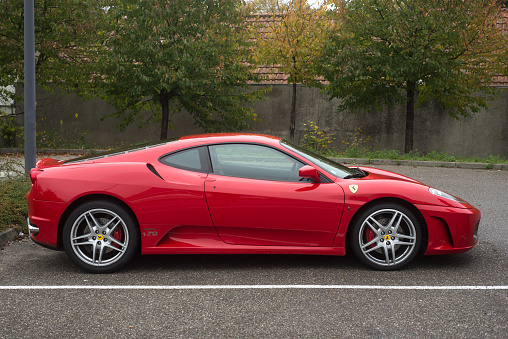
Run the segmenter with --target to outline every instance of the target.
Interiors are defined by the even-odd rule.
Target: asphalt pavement
[[[39,337],[115,337],[138,338],[168,337],[183,338],[291,338],[300,337],[327,338],[331,337],[406,338],[442,337],[463,338],[483,337],[508,338],[508,207],[508,171],[480,170],[402,166],[379,166],[411,177],[464,198],[482,211],[478,245],[467,253],[445,256],[420,257],[407,269],[394,272],[379,272],[365,268],[351,256],[341,257],[273,255],[188,255],[139,257],[125,269],[113,274],[103,275],[88,274],[75,267],[64,253],[46,249],[25,240],[10,244],[0,251],[0,338]]]

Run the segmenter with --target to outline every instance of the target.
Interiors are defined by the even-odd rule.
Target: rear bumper
[[[40,245],[51,248],[58,249],[58,235],[59,221],[68,204],[59,202],[51,202],[32,199],[27,195],[28,213],[28,219],[27,219],[30,237],[35,242]]]
[[[416,207],[420,210],[424,217],[428,228],[428,242],[425,255],[434,255],[459,253],[467,251],[473,248],[478,240],[477,234],[482,212],[475,208],[458,208],[437,206],[425,205],[417,205]]]

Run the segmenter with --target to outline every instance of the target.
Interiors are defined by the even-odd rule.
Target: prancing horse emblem
[[[358,190],[358,185],[349,185],[349,188],[352,193],[356,193]]]

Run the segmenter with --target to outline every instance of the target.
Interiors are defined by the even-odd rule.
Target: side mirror
[[[318,171],[314,167],[306,165],[306,166],[301,167],[299,170],[299,177],[304,178],[309,178],[313,180],[314,182],[318,183],[321,181],[320,178]]]

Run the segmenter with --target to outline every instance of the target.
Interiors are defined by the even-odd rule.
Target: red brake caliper
[[[116,239],[117,241],[121,242],[122,237],[123,233],[122,229],[121,228],[117,228],[113,233],[112,237]],[[117,248],[121,247],[116,243],[113,242],[112,245],[113,246]]]
[[[376,235],[372,229],[370,227],[366,232],[365,236],[366,240],[365,243],[367,243],[373,240],[376,236]],[[375,242],[368,247],[370,248],[374,246],[375,246]]]

